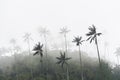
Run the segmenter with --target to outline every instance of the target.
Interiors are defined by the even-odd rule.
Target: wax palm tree
[[[65,43],[65,51],[67,54],[67,40],[66,36],[67,34],[70,30],[67,29],[67,27],[64,27],[60,29],[60,34],[63,34],[64,35]]]
[[[43,51],[42,47],[43,49],[43,44],[41,44],[40,42],[37,44],[36,45],[33,49],[33,51],[35,51],[35,53],[33,55],[33,56],[38,55],[40,55],[40,62],[42,62],[43,55]]]
[[[10,41],[10,43],[11,43],[13,47],[11,52],[13,53],[15,61],[16,63],[16,56],[15,58],[16,52],[15,48],[16,46],[16,41],[17,43],[16,39],[12,38]],[[16,76],[16,80],[19,80],[17,72],[18,72],[17,69],[17,67],[15,67]]]
[[[45,50],[46,56],[47,65],[48,67],[48,62],[49,62],[48,58],[47,45],[47,37],[50,33],[48,32],[50,31],[45,28],[47,27],[41,27],[39,30],[40,35],[44,37],[44,40],[45,44],[44,42],[45,46]],[[47,74],[48,68],[47,66],[46,71],[46,80],[48,80]]]
[[[66,65],[66,70],[67,68],[66,72],[67,76],[67,80],[69,80],[69,72],[68,65],[67,61],[71,59],[72,58],[66,57],[65,52],[64,53],[60,52],[60,57],[56,57],[56,59],[58,59],[57,65],[58,64],[60,64],[62,68],[63,69],[64,69],[64,65]]]
[[[99,36],[103,33],[98,33],[96,32],[96,28],[93,24],[91,28],[91,26],[87,29],[91,30],[85,35],[88,36],[87,42],[89,39],[91,44],[92,41],[95,41],[96,46],[97,50],[98,56],[100,67],[101,67],[100,55],[98,45],[97,36]]]
[[[38,44],[35,45],[33,49],[33,51],[35,51],[33,55],[33,56],[38,55],[40,56],[40,61],[41,67],[40,65],[41,70],[40,68],[40,74],[42,74],[43,68],[43,48],[42,50],[43,46],[43,43],[42,45],[39,41]]]
[[[25,42],[27,42],[28,47],[28,51],[29,55],[31,54],[30,47],[30,40],[32,40],[31,35],[30,33],[25,33],[23,37]],[[31,76],[32,80],[33,80],[33,71],[31,67]],[[30,61],[31,63],[31,58]]]
[[[28,46],[28,51],[30,56],[30,40],[32,40],[31,35],[30,33],[25,33],[23,37],[25,42],[27,42]]]
[[[78,36],[74,38],[73,41],[73,42],[77,44],[75,45],[79,47],[79,55],[81,68],[81,79],[84,80],[83,73],[83,72],[82,59],[81,50],[80,49],[80,45],[82,45],[82,41],[83,42],[85,41],[81,39],[83,38]]]

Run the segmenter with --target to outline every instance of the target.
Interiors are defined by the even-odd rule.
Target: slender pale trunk
[[[117,54],[117,60],[119,66],[119,56]]]
[[[28,38],[28,48],[29,56],[31,52],[30,51],[30,40]]]
[[[98,45],[97,38],[97,37],[96,35],[95,41],[97,49],[98,56],[99,64],[100,69],[99,67],[100,71],[100,79],[102,79],[103,75],[102,66],[100,56]]]
[[[65,48],[66,56],[68,56],[67,53],[67,43],[66,34],[64,34],[65,42]]]
[[[66,33],[64,34],[65,42],[65,48],[66,56],[68,56],[67,49],[67,42]],[[69,73],[68,64],[66,68],[67,70],[67,80],[69,80]]]
[[[47,42],[46,35],[44,35],[45,45],[45,47],[46,59],[48,58],[47,49]]]
[[[13,44],[13,50],[15,62],[16,62],[16,55],[15,48],[15,44]],[[18,80],[19,80],[17,73],[18,71],[17,70],[17,66],[15,66],[16,78]]]
[[[68,64],[66,68],[67,72],[67,80],[69,80],[69,71]]]
[[[95,41],[97,49],[98,57],[100,67],[101,69],[101,63],[99,50],[98,45],[97,38],[96,36]]]
[[[28,47],[29,57],[31,53],[30,50],[30,41],[29,38],[27,44],[28,42]],[[31,79],[34,80],[33,76],[33,72],[32,67],[30,71],[31,73]],[[30,61],[31,63],[31,58]]]
[[[46,66],[46,80],[48,80],[48,72],[47,74],[48,68],[48,60],[47,47],[47,42],[46,35],[44,35],[45,43],[45,47],[46,59],[47,63],[46,61],[47,68]]]
[[[17,72],[18,72],[17,69],[17,65],[15,68],[16,75],[16,79],[19,80]],[[16,55],[15,57],[15,62],[16,60]]]
[[[104,45],[104,60],[106,60],[106,45]]]
[[[42,74],[43,68],[43,60],[40,54],[40,69],[41,67],[40,71]]]
[[[81,73],[81,80],[84,80],[83,73],[83,68],[82,61],[82,57],[80,49],[80,44],[79,46],[79,55],[80,61]]]

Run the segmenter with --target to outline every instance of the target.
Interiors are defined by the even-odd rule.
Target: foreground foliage
[[[40,57],[38,56],[29,55],[17,54],[15,55],[16,59],[17,60],[14,60],[14,56],[8,57],[1,57],[0,62],[0,80],[17,80],[16,78],[18,78],[18,80],[33,80],[31,78],[31,68],[33,71],[33,79],[36,80],[46,80],[46,74],[47,72],[47,79],[50,80],[62,80],[66,79],[66,69],[61,68],[61,66],[57,65],[56,62],[57,61],[56,58],[59,54],[59,51],[50,51],[48,57],[49,62],[48,65],[50,66],[47,66],[47,62],[44,56],[43,57],[43,64],[41,69],[41,65],[39,61]],[[84,80],[100,80],[99,71],[99,64],[97,60],[98,59],[91,58],[87,56],[83,55],[82,60],[83,58],[83,70]],[[101,60],[102,70],[103,75],[102,80],[120,80],[120,67],[118,66],[113,67],[107,62]],[[80,65],[78,60],[76,56],[72,56],[74,54],[78,54],[78,52],[74,51],[76,52],[72,52],[69,54],[73,57],[71,58],[73,59],[68,62],[69,66],[69,80],[80,80],[81,78],[81,71],[79,67]],[[50,68],[46,71],[46,67],[48,67]],[[31,59],[30,61],[28,60]],[[68,66],[63,66],[66,67]]]

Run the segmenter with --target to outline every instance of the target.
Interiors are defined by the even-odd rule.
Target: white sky
[[[109,45],[110,59],[111,61],[115,60],[115,55],[113,58],[113,53],[118,46],[119,48],[120,40],[119,36],[120,32],[119,30],[120,24],[120,9],[119,0],[0,0],[0,47],[8,45],[10,39],[12,38],[16,38],[20,41],[22,41],[22,37],[25,32],[30,32],[34,35],[32,36],[39,36],[37,32],[37,29],[41,26],[47,26],[47,28],[51,30],[52,35],[58,34],[59,30],[59,28],[65,26],[66,24],[71,31],[69,35],[71,35],[70,38],[70,40],[73,36],[74,35],[80,35],[84,36],[84,34],[88,32],[88,29],[89,25],[95,24],[95,25],[100,33],[101,31],[103,34],[99,39],[100,47],[102,47],[100,52],[104,52],[104,41],[107,41]],[[94,52],[94,49],[90,48],[88,51]],[[83,48],[83,49],[87,49],[89,48],[86,44],[87,48]]]

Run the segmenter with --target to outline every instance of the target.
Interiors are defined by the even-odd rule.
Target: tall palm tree
[[[85,41],[81,39],[83,38],[78,36],[74,38],[73,41],[73,42],[77,44],[75,45],[79,47],[79,55],[81,68],[81,80],[84,80],[83,73],[83,72],[82,59],[81,50],[80,49],[80,45],[82,45],[82,41],[83,42]]]
[[[47,45],[47,37],[49,34],[49,30],[46,29],[46,27],[41,27],[39,30],[40,35],[44,37],[44,40],[45,44],[44,42],[45,46],[45,50],[46,56],[47,66],[48,66],[48,60],[49,62],[48,58]],[[47,74],[48,68],[48,67],[46,69],[46,80],[48,80]]]
[[[65,43],[65,51],[67,54],[67,47],[68,49],[67,44],[67,40],[66,36],[67,34],[70,30],[67,29],[67,27],[64,27],[60,29],[60,34],[63,34],[64,35]]]
[[[15,61],[16,61],[16,56],[15,58],[16,50],[15,51],[16,43],[16,39],[12,38],[10,41],[10,43],[11,43],[13,47],[11,52],[13,53]],[[17,67],[15,67],[16,76],[16,80],[19,80],[17,72],[18,72],[17,69]]]
[[[91,28],[91,26],[87,29],[89,29],[89,32],[85,35],[88,36],[87,42],[89,39],[91,44],[92,41],[95,41],[96,46],[97,50],[98,56],[100,67],[101,67],[100,52],[99,54],[98,42],[97,37],[98,36],[99,36],[103,33],[97,33],[96,28],[93,24]]]
[[[24,37],[23,35],[24,41],[26,41],[28,45],[28,50],[30,56],[30,40],[32,40],[31,35],[30,33],[25,33]]]
[[[33,51],[35,51],[33,55],[33,56],[38,55],[40,56],[40,62],[41,66],[40,64],[41,68],[40,66],[41,69],[40,69],[42,73],[43,65],[43,48],[42,50],[43,46],[44,45],[39,42],[38,43],[38,44],[37,44],[34,46]]]
[[[28,46],[28,50],[29,56],[31,54],[30,47],[30,40],[32,40],[31,35],[30,33],[25,33],[25,35],[23,36],[25,43],[26,41]],[[33,71],[31,67],[31,76],[32,80],[33,80]],[[31,62],[31,58],[29,61]]]
[[[56,57],[56,59],[58,59],[57,65],[58,64],[60,64],[63,69],[65,64],[66,66],[66,70],[67,68],[66,72],[67,76],[66,74],[67,78],[67,80],[69,80],[69,72],[68,65],[67,61],[71,59],[72,58],[67,58],[65,54],[65,51],[64,53],[60,52],[60,57]]]

